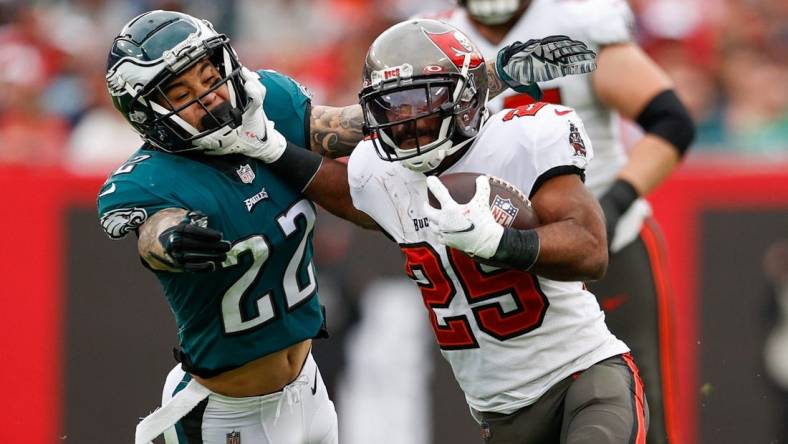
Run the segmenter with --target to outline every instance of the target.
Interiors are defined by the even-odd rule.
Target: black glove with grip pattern
[[[189,272],[210,272],[216,270],[227,257],[227,253],[231,247],[231,243],[223,239],[223,234],[219,231],[207,227],[207,216],[197,211],[191,211],[178,224],[163,231],[159,236],[159,241],[171,260],[152,254],[153,257],[172,268]]]

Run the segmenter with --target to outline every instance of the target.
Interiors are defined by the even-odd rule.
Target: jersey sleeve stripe
[[[585,181],[585,171],[579,167],[567,165],[561,165],[550,169],[541,174],[536,180],[529,194],[529,199],[531,199],[542,185],[548,180],[558,176],[572,174],[577,174],[584,183]]]

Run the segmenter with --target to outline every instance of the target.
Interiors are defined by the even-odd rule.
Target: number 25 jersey
[[[438,242],[429,227],[422,207],[427,200],[425,176],[407,169],[398,163],[380,160],[370,141],[364,141],[354,151],[349,162],[349,182],[354,205],[372,217],[389,236],[398,243],[405,257],[405,272],[419,287],[438,343],[471,407],[479,411],[510,413],[533,403],[555,383],[606,358],[628,351],[626,346],[609,332],[595,297],[579,282],[559,282],[519,270],[490,267],[478,264],[467,256]],[[508,181],[530,196],[547,180],[561,174],[581,174],[593,151],[581,122],[572,109],[538,103],[511,110],[505,110],[491,117],[464,156],[443,174],[462,172],[484,173]]]

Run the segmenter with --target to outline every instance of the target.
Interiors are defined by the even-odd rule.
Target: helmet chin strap
[[[455,144],[452,140],[447,140],[443,143],[425,154],[401,161],[404,167],[416,172],[425,173],[437,169],[445,159],[455,153],[475,139],[475,137],[470,137],[463,141]]]
[[[428,153],[408,159],[402,161],[403,166],[413,171],[417,172],[424,173],[437,168],[447,155],[446,144],[450,149],[452,143],[449,139],[440,146],[435,148]]]

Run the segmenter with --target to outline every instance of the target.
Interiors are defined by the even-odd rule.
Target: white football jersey
[[[425,175],[406,169],[399,163],[380,160],[370,140],[359,143],[349,160],[349,183],[354,205],[372,217],[387,234],[398,243],[405,256],[407,274],[420,288],[437,341],[471,407],[480,411],[510,413],[534,402],[555,383],[608,357],[628,351],[628,347],[609,332],[595,297],[579,282],[559,282],[521,271],[480,265],[461,253],[440,244],[429,228],[423,206],[427,199]],[[582,122],[571,108],[540,103],[499,112],[488,120],[466,154],[444,174],[459,172],[477,172],[499,177],[515,185],[529,196],[546,180],[559,174],[582,173],[593,152]]]
[[[523,15],[500,44],[494,45],[484,38],[473,26],[465,9],[458,7],[436,17],[461,30],[477,45],[487,61],[495,61],[497,53],[503,46],[518,40],[522,42],[551,35],[566,35],[573,39],[585,42],[591,50],[597,51],[604,45],[632,41],[633,14],[625,0],[589,0],[579,1],[557,0],[533,0]],[[595,160],[588,165],[586,183],[595,196],[600,197],[612,184],[627,158],[620,136],[619,117],[617,113],[600,102],[594,93],[590,74],[582,75],[570,75],[539,84],[544,93],[543,101],[565,105],[575,109],[584,122],[595,149]],[[622,218],[613,241],[613,251],[617,251],[637,237],[643,219],[652,212],[645,200],[639,199]],[[527,95],[508,90],[489,102],[489,107],[493,112],[506,108],[512,108],[532,101]]]

